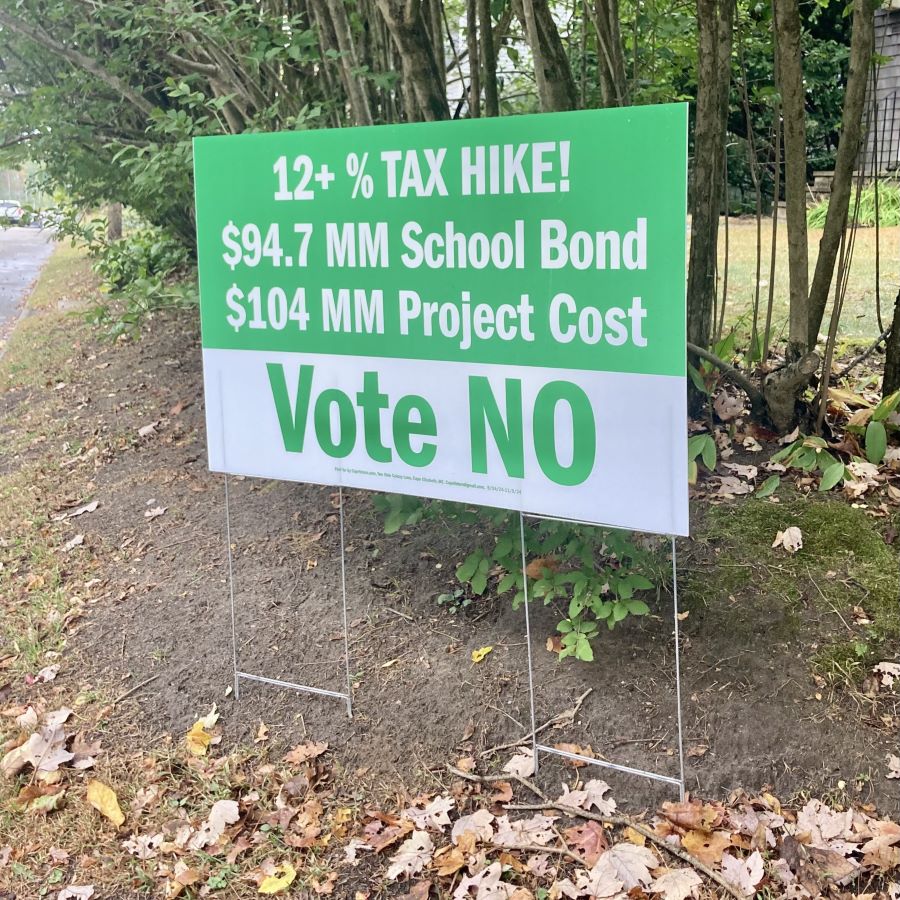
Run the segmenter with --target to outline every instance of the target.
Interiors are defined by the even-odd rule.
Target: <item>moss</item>
[[[853,626],[854,636],[850,638],[844,626],[819,640],[823,645],[812,658],[815,665],[854,674],[881,652],[885,643],[900,637],[900,564],[896,550],[884,542],[885,521],[872,517],[837,498],[786,494],[780,503],[758,500],[708,509],[698,529],[697,539],[708,544],[716,556],[715,592],[741,591],[743,600],[759,605],[765,602],[761,594],[784,601],[784,605],[770,604],[765,614],[776,609],[783,613],[783,635],[801,626],[803,604],[811,604],[823,610],[836,613]],[[805,546],[792,556],[770,547],[778,531],[793,525],[800,528]],[[855,605],[863,608],[872,622],[871,626],[856,626],[850,612]],[[746,573],[743,579],[735,576],[736,570]],[[746,583],[753,581],[754,595]]]

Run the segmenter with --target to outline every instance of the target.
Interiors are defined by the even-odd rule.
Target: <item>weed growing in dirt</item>
[[[455,571],[458,579],[469,590],[469,596],[483,596],[491,585],[498,595],[511,594],[516,609],[529,597],[547,604],[563,603],[564,617],[559,623],[558,651],[561,659],[571,656],[584,661],[593,661],[592,644],[604,624],[609,631],[630,616],[645,616],[651,609],[638,594],[656,589],[663,579],[659,548],[653,539],[643,540],[633,533],[544,519],[525,527],[525,569],[524,574],[519,517],[508,510],[468,507],[461,504],[396,495],[376,495],[372,501],[383,516],[386,534],[436,518],[468,525],[479,525],[495,537],[493,547],[473,549]],[[468,607],[466,594],[454,591],[452,595],[441,595],[437,602],[456,611]]]

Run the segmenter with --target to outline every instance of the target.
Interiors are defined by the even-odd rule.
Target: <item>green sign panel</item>
[[[210,463],[214,470],[418,494],[657,531],[686,533],[685,391],[686,104],[416,125],[203,138],[194,141],[203,342]]]

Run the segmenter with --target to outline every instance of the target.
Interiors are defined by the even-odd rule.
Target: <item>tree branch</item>
[[[766,405],[765,398],[761,390],[756,387],[751,381],[738,370],[712,353],[693,343],[687,341],[687,349],[695,355],[709,362],[722,371],[727,378],[746,393],[754,408],[764,409]]]
[[[152,114],[154,107],[149,101],[119,78],[108,71],[93,59],[78,51],[59,42],[41,28],[24,22],[0,10],[0,25],[19,35],[28,39],[62,57],[74,65],[93,75],[117,92],[148,117]]]

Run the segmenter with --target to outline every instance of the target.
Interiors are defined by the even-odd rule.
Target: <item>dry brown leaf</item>
[[[693,830],[687,832],[682,838],[682,847],[707,865],[714,865],[720,863],[724,852],[732,843],[730,833],[722,831],[710,832],[698,830]]]
[[[317,758],[326,752],[329,745],[325,742],[319,742],[307,741],[296,746],[283,757],[283,761],[293,765],[301,765],[309,760]]]

